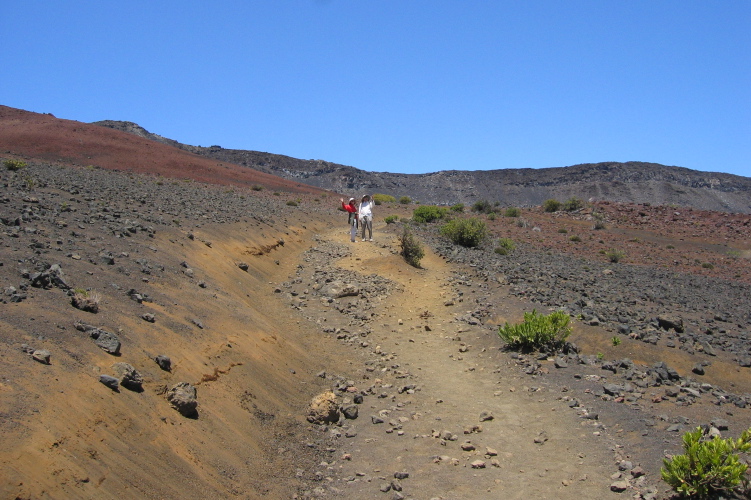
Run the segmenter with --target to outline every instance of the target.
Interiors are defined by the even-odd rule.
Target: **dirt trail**
[[[376,227],[375,242],[357,242],[351,245],[352,254],[336,263],[339,267],[368,275],[374,273],[399,283],[405,288],[382,301],[372,322],[368,338],[371,360],[359,384],[375,384],[375,395],[366,398],[357,421],[341,430],[341,456],[328,467],[335,479],[331,489],[350,499],[399,498],[481,499],[499,496],[506,498],[604,498],[618,495],[610,491],[611,476],[615,468],[611,442],[595,421],[581,419],[568,408],[559,389],[530,386],[530,378],[523,379],[507,353],[499,351],[500,341],[490,328],[456,320],[471,307],[476,285],[466,288],[461,296],[449,281],[456,270],[427,249],[419,270],[407,265],[396,253],[399,241],[382,226]],[[349,245],[339,228],[322,235],[322,239]],[[394,472],[407,471],[410,476],[395,483],[402,493],[393,493]],[[509,307],[508,317],[517,319],[522,313]],[[484,420],[480,414],[491,414],[493,419]],[[377,416],[383,423],[372,423]]]

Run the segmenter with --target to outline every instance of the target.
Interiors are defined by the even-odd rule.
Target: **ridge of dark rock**
[[[95,124],[127,132],[222,162],[232,163],[317,187],[344,193],[379,192],[397,197],[406,196],[423,203],[439,204],[472,203],[484,199],[506,206],[535,206],[552,197],[561,201],[572,197],[619,202],[683,206],[715,211],[751,213],[751,178],[718,172],[706,172],[680,167],[640,161],[587,163],[563,167],[535,169],[528,168],[487,170],[451,170],[422,174],[408,174],[364,171],[354,167],[320,160],[306,160],[265,152],[221,148],[217,145],[207,147],[186,145],[149,132],[133,122],[107,120]]]

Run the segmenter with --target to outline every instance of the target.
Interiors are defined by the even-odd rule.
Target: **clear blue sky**
[[[558,167],[591,162],[636,160],[751,176],[751,0],[694,1],[616,0],[581,1],[407,0],[139,1],[5,0],[0,3],[0,104],[85,122],[107,119],[133,121],[150,131],[188,144],[265,151],[306,159],[321,159],[372,171],[420,173],[454,169],[465,170]]]

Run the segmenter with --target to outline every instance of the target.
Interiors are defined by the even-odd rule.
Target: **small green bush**
[[[558,200],[554,199],[549,199],[544,202],[542,206],[544,211],[552,213],[552,212],[556,212],[560,210],[561,204]]]
[[[714,265],[713,264],[708,262],[705,262],[701,264],[701,267],[705,269],[714,269]]]
[[[407,196],[402,196],[401,198],[400,196],[399,203],[402,204],[411,204],[412,202],[411,198]]]
[[[721,438],[717,436],[710,440],[702,441],[702,429],[698,427],[694,430],[683,435],[683,444],[684,454],[674,456],[670,459],[664,459],[660,474],[663,480],[682,496],[694,498],[714,498],[738,488],[741,483],[748,466],[739,460],[738,453],[748,453],[751,449],[751,428],[743,432],[737,440]]]
[[[521,209],[514,207],[510,207],[505,210],[504,215],[507,217],[514,217],[512,218],[520,217],[521,213]]]
[[[565,228],[559,228],[558,231],[558,233],[563,234],[567,234],[568,232],[569,231]]]
[[[574,242],[580,242],[582,241],[580,236],[576,235],[571,235],[573,236],[569,237],[569,241]]]
[[[256,184],[251,187],[252,190],[257,191],[261,191],[265,188],[263,186],[259,185]]]
[[[412,217],[414,221],[427,223],[444,218],[448,212],[447,208],[428,205],[422,205],[415,209]]]
[[[396,215],[390,215],[386,217],[385,216],[384,220],[386,223],[387,224],[391,224],[396,223],[399,217]]]
[[[408,264],[418,268],[420,267],[420,261],[424,256],[424,250],[421,244],[409,230],[406,226],[399,238],[401,249],[400,253]]]
[[[613,263],[617,263],[625,257],[625,253],[621,251],[616,249],[610,249],[606,251],[605,250],[604,254],[608,259],[609,261]]]
[[[470,218],[466,219],[454,219],[443,225],[440,230],[441,234],[447,237],[455,244],[467,247],[476,247],[484,240],[487,235],[487,229],[484,222],[476,218]]]
[[[495,253],[502,255],[507,255],[513,251],[516,247],[516,245],[512,239],[508,238],[500,238],[498,241],[498,246],[494,249]]]
[[[459,203],[452,205],[450,208],[451,211],[461,213],[463,212],[465,207],[463,203]]]
[[[396,202],[396,200],[394,196],[383,194],[377,193],[373,195],[373,200],[375,205],[380,205],[383,203],[392,203]]]
[[[584,201],[576,197],[572,197],[566,201],[562,206],[563,210],[570,212],[582,209],[584,206]]]
[[[487,219],[491,221],[494,221],[496,218],[496,214],[495,212],[491,212],[487,215]]]
[[[19,160],[18,160],[9,159],[4,161],[4,165],[8,171],[18,171],[26,167],[27,165],[26,163]]]
[[[286,202],[287,207],[288,206],[292,206],[294,207],[298,206],[298,204],[297,202],[293,200],[290,200]]]
[[[558,347],[567,339],[571,332],[568,315],[562,311],[556,311],[548,315],[541,315],[535,309],[530,313],[525,313],[523,322],[513,326],[507,323],[499,328],[499,336],[513,348],[530,349],[539,349],[545,347]]]
[[[489,213],[493,211],[493,209],[489,201],[485,200],[479,200],[473,204],[471,210],[475,212],[482,213]]]

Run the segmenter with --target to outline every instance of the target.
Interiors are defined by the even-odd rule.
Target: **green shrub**
[[[288,206],[294,206],[292,207],[298,206],[298,204],[297,202],[293,200],[290,200],[286,202],[287,207]]]
[[[493,211],[493,209],[489,201],[485,200],[479,200],[473,204],[471,210],[475,212],[482,213],[489,213]]]
[[[490,212],[487,216],[488,220],[493,221],[496,219],[496,213],[494,212]]]
[[[399,199],[399,203],[402,204],[411,204],[412,202],[411,198],[407,196],[403,196]]]
[[[467,219],[454,219],[443,225],[440,230],[441,234],[449,238],[455,244],[467,247],[477,247],[487,235],[487,229],[484,222],[476,218],[469,218]]]
[[[252,190],[257,191],[261,191],[265,188],[263,186],[259,185],[256,184],[251,187]]]
[[[534,310],[530,313],[525,313],[523,322],[513,326],[507,323],[499,328],[499,336],[513,348],[530,349],[539,349],[545,347],[558,347],[567,339],[571,332],[568,315],[562,311],[556,311],[548,315],[540,315]]]
[[[625,257],[625,253],[621,251],[616,249],[610,249],[606,251],[605,250],[604,254],[608,259],[609,261],[613,263],[617,263]]]
[[[708,262],[705,262],[701,264],[701,267],[705,269],[714,269],[714,265],[713,264]]]
[[[4,161],[4,165],[8,171],[18,171],[26,167],[27,165],[26,163],[19,160],[18,160],[9,159]]]
[[[582,241],[580,236],[576,235],[571,235],[573,236],[569,237],[569,241],[574,242],[580,242]]]
[[[420,261],[424,256],[424,251],[422,246],[406,226],[399,238],[401,249],[400,254],[402,255],[406,262],[414,267],[420,267]]]
[[[507,217],[512,217],[517,218],[515,217],[520,217],[521,213],[521,209],[514,207],[510,207],[505,210],[504,215]]]
[[[450,208],[451,211],[456,212],[462,213],[463,212],[465,207],[463,203],[459,203],[452,205]]]
[[[670,459],[663,459],[661,478],[677,492],[685,497],[698,498],[718,497],[721,493],[735,490],[741,483],[748,466],[740,461],[738,453],[748,453],[751,448],[751,428],[743,432],[738,440],[721,438],[717,436],[710,440],[702,441],[702,429],[698,427],[694,430],[683,435],[684,454],[674,456]]]
[[[447,214],[448,210],[446,208],[428,205],[422,205],[415,209],[412,217],[414,221],[427,223],[444,218]]]
[[[558,233],[565,234],[569,233],[567,232],[569,231],[565,228],[559,228],[558,231]]]
[[[386,223],[387,224],[391,224],[395,223],[398,219],[399,217],[396,215],[390,215],[386,217],[385,216],[384,220]]]
[[[572,197],[566,201],[562,206],[563,210],[571,212],[584,208],[584,201],[576,197]]]
[[[498,246],[494,249],[495,253],[502,255],[506,255],[512,252],[516,247],[516,246],[513,240],[509,238],[500,238],[498,241]]]
[[[560,209],[561,205],[561,204],[558,200],[554,199],[549,199],[544,202],[542,206],[544,211],[547,212],[556,212]]]
[[[383,194],[377,193],[373,195],[373,200],[375,205],[380,205],[383,203],[391,203],[396,202],[396,200],[394,196]]]

